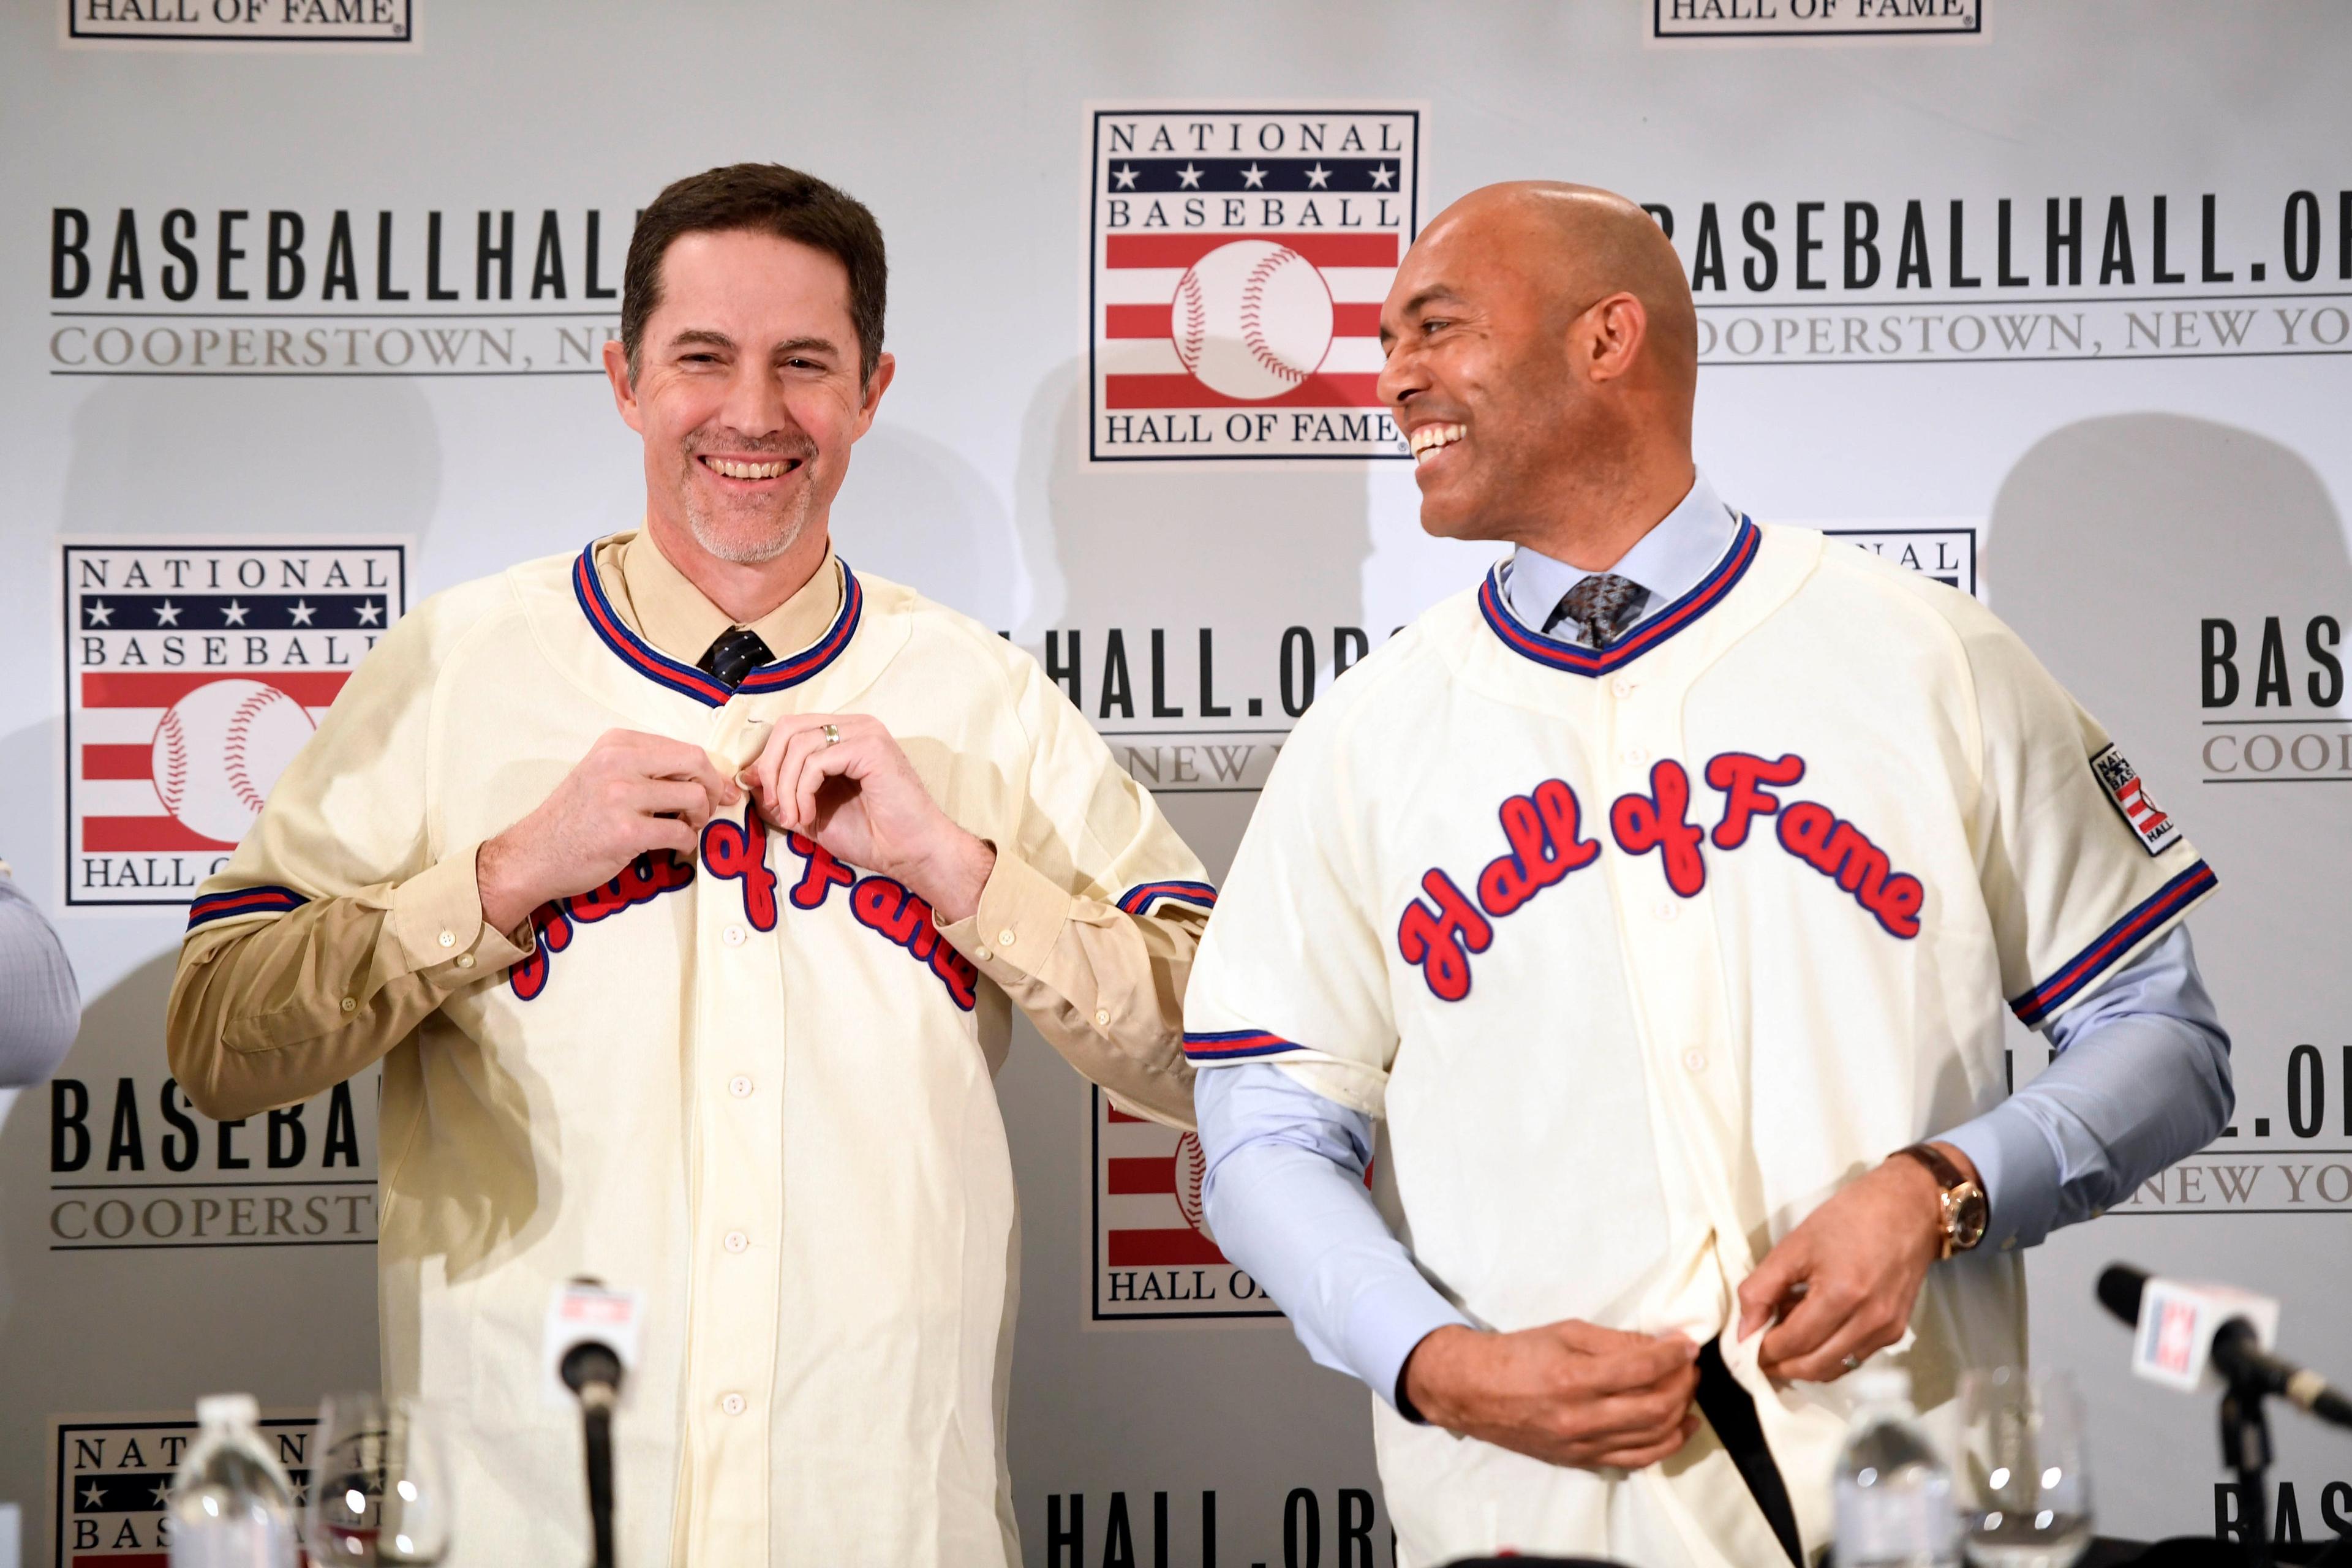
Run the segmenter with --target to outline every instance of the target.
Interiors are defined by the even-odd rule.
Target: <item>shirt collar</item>
[[[1693,486],[1681,501],[1606,571],[1626,578],[1650,591],[1643,611],[1633,625],[1689,592],[1723,559],[1734,542],[1740,518],[1722,502],[1702,471],[1695,471]],[[1514,552],[1504,583],[1512,612],[1527,627],[1543,627],[1568,592],[1586,577],[1594,574],[1522,545]]]
[[[661,552],[649,532],[641,531],[608,541],[598,552],[598,565],[616,610],[656,649],[688,665],[697,664],[714,641],[735,625]],[[780,605],[749,626],[780,659],[814,644],[828,631],[839,609],[843,591],[838,560],[830,551],[810,580]]]

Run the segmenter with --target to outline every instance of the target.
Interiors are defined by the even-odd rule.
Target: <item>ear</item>
[[[871,426],[883,395],[895,376],[895,357],[887,352],[878,355],[875,370],[863,390],[861,406],[852,441],[862,437]]]
[[[1624,376],[1637,362],[1646,337],[1646,312],[1638,297],[1621,290],[1595,302],[1579,320],[1570,336],[1578,368],[1592,382],[1611,381]]]
[[[625,350],[620,342],[612,339],[602,345],[602,358],[617,409],[627,426],[642,435],[644,427],[638,403],[629,374]]]

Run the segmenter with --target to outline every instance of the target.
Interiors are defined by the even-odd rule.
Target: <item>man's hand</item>
[[[741,790],[721,775],[701,747],[643,732],[608,730],[536,810],[481,847],[477,858],[477,875],[485,923],[511,935],[540,904],[592,889],[614,878],[639,854],[667,849],[691,860],[700,829],[714,813],[741,798]]]
[[[759,758],[741,775],[766,819],[782,829],[801,833],[848,864],[897,879],[920,896],[949,923],[972,915],[995,860],[993,849],[950,820],[931,797],[897,742],[878,720],[860,714],[803,714],[780,719]],[[826,726],[838,732],[838,743],[827,741]]]
[[[1697,1428],[1698,1417],[1690,1410],[1697,1382],[1697,1344],[1680,1335],[1647,1336],[1569,1321],[1510,1333],[1481,1332],[1454,1324],[1426,1335],[1407,1359],[1402,1378],[1408,1398],[1426,1419],[1443,1427],[1562,1467],[1638,1468],[1677,1452]]]
[[[1897,1155],[1836,1193],[1775,1246],[1737,1292],[1742,1312],[1737,1336],[1743,1341],[1761,1326],[1772,1325],[1759,1349],[1759,1368],[1776,1381],[1832,1382],[1849,1371],[1847,1357],[1858,1362],[1899,1340],[1906,1331],[1928,1267],[1939,1258],[1943,1233],[1940,1189],[1934,1175],[1916,1160]],[[1955,1147],[1936,1144],[1972,1181],[1978,1179],[1972,1163]]]

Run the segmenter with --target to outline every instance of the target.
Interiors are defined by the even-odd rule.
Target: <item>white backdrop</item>
[[[321,706],[380,608],[635,522],[639,458],[591,364],[613,288],[635,208],[677,174],[743,157],[806,166],[872,205],[892,245],[894,384],[835,512],[844,554],[984,618],[1052,661],[1218,873],[1291,714],[1341,664],[1481,569],[1484,553],[1421,536],[1412,479],[1360,408],[1361,302],[1379,298],[1380,246],[1476,184],[1539,174],[1607,184],[1655,205],[1703,287],[1699,458],[1725,496],[1759,518],[1867,531],[1977,585],[2111,729],[2223,877],[2197,942],[2237,1048],[2238,1116],[2213,1149],[2032,1259],[2034,1353],[2088,1385],[2103,1527],[2140,1536],[2214,1529],[2219,1462],[2207,1409],[2124,1378],[2125,1334],[2092,1307],[2091,1280],[2111,1258],[2241,1280],[2284,1297],[2287,1348],[2352,1369],[2338,1294],[2352,1227],[2352,1037],[2343,953],[2352,759],[2337,641],[2352,605],[2344,423],[2352,287],[2352,17],[2331,5],[1983,0],[1915,33],[1792,2],[1778,40],[1684,37],[1732,7],[1669,1],[1181,6],[404,2],[405,42],[289,42],[68,47],[59,0],[16,0],[0,27],[0,447],[11,482],[0,562],[0,850],[65,928],[89,1010],[60,1082],[5,1107],[0,1145],[0,1496],[26,1503],[28,1562],[134,1562],[152,1550],[167,1421],[207,1389],[246,1386],[288,1412],[373,1376],[372,1079],[290,1117],[216,1130],[172,1097],[160,1026],[186,890],[211,854],[163,806],[144,738],[182,685],[117,681],[130,640],[93,635],[88,561],[226,563],[203,614],[256,562],[270,605],[351,614],[339,644],[300,618],[220,655]],[[1361,1389],[1318,1370],[1185,1219],[1178,1141],[1108,1117],[1053,1054],[1025,1034],[1001,1081],[1024,1201],[1024,1276],[1011,1438],[1019,1517],[1031,1563],[1388,1563]],[[1210,126],[1197,150],[1308,121],[1371,127],[1350,168],[1402,182],[1385,216],[1364,185],[1355,248],[1302,237],[1335,301],[1321,413],[1359,423],[1268,440],[1113,449],[1112,413],[1196,426],[1152,294],[1182,257],[1109,246],[1114,125]],[[2288,1421],[2278,1471],[2306,1537],[2352,1526],[2352,1447]],[[366,549],[401,581],[325,603],[329,557]],[[1202,232],[1304,235],[1303,188],[1279,216],[1210,209]]]

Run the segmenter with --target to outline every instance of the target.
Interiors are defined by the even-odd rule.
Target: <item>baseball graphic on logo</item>
[[[222,844],[235,844],[252,826],[269,788],[316,728],[301,703],[278,688],[250,679],[225,679],[194,688],[173,705],[158,726],[152,746],[152,780],[158,795],[170,814],[195,834]]]
[[[1255,401],[1275,397],[1297,388],[1321,365],[1332,343],[1334,314],[1331,293],[1319,270],[1297,251],[1269,240],[1236,240],[1209,252],[1185,272],[1178,285],[1171,310],[1171,335],[1184,366],[1209,389],[1233,398]]]
[[[1173,1159],[1173,1184],[1178,1205],[1187,1223],[1206,1239],[1215,1241],[1204,1214],[1202,1193],[1206,1163],[1197,1135],[1187,1131],[1180,1138]]]

